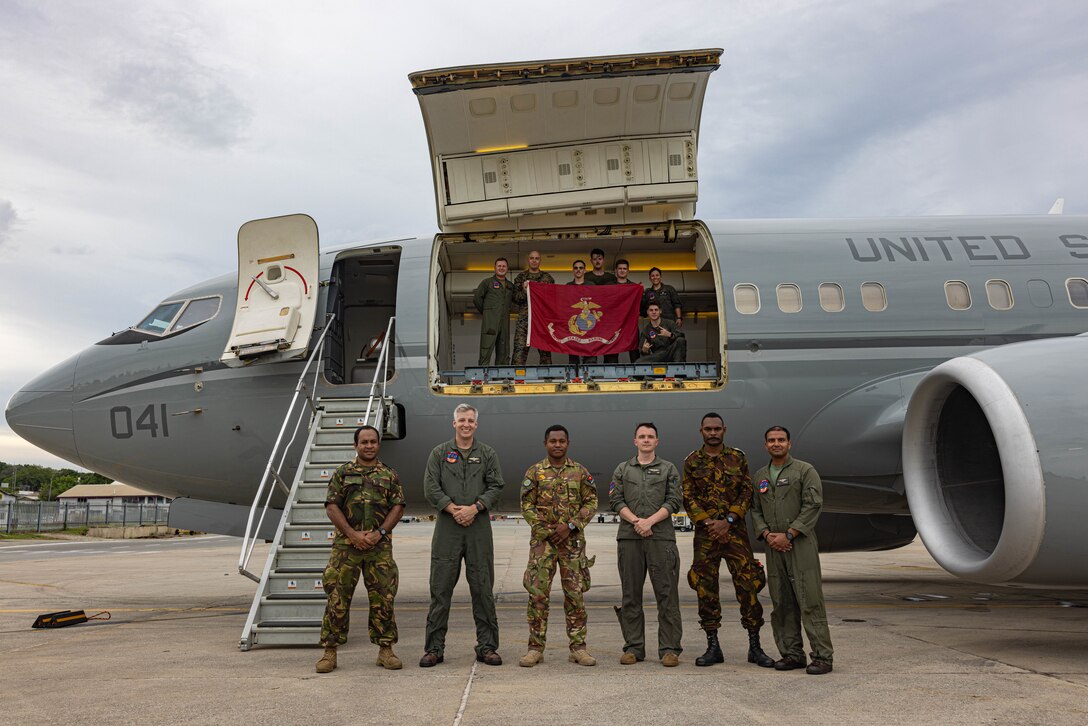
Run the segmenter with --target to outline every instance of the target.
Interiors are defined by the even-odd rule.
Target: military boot
[[[761,667],[770,668],[775,667],[775,660],[766,654],[761,647],[759,633],[759,629],[748,630],[749,638],[749,648],[747,658],[748,663],[754,663]]]
[[[328,673],[334,670],[337,665],[337,657],[336,648],[330,647],[326,647],[323,655],[316,665],[316,673]]]
[[[381,646],[376,661],[377,665],[389,670],[397,670],[403,667],[402,661],[396,656],[391,646]]]
[[[695,662],[696,666],[709,666],[718,663],[724,663],[724,656],[719,643],[717,630],[706,630],[707,644],[707,649],[704,654],[696,658]]]

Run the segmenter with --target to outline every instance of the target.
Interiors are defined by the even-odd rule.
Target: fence
[[[164,524],[168,522],[169,504],[141,503],[85,502],[81,503],[72,502],[18,501],[0,502],[0,531],[9,533],[53,531],[76,527],[94,526]]]

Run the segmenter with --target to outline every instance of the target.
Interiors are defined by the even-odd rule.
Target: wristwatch
[[[576,532],[577,531],[577,527],[573,522],[569,522],[567,525],[568,529],[572,532]]]
[[[795,538],[795,535],[791,532],[786,531],[786,535],[787,539],[789,542],[793,542]]]
[[[388,531],[383,527],[379,527],[378,531],[379,531],[382,537],[388,537]]]
[[[726,516],[726,521],[732,525],[736,522],[736,518],[734,514],[730,513]]]
[[[483,512],[485,508],[483,504],[478,501],[474,504],[478,512],[481,513]]]

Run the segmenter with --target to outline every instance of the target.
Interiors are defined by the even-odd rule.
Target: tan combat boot
[[[519,665],[522,667],[532,667],[543,661],[543,651],[535,649],[529,649],[525,655],[519,660]]]
[[[335,647],[325,647],[323,657],[316,663],[316,673],[328,673],[334,670],[337,666],[337,652]]]
[[[402,661],[395,655],[391,646],[380,647],[376,662],[377,665],[389,670],[397,670],[403,667]]]
[[[666,667],[675,667],[679,665],[679,659],[677,654],[669,652],[665,654],[661,659],[662,665]]]
[[[596,659],[590,655],[585,647],[582,647],[571,651],[568,660],[569,662],[576,663],[583,666],[595,666],[597,663]]]
[[[623,665],[632,665],[638,662],[637,656],[632,652],[624,652],[620,658],[619,662]]]

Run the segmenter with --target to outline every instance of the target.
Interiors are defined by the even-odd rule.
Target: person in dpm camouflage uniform
[[[322,580],[328,598],[319,639],[325,650],[315,669],[319,673],[327,673],[336,668],[336,648],[347,640],[351,602],[361,573],[369,596],[369,633],[371,642],[380,646],[376,664],[387,669],[400,669],[403,665],[391,648],[399,639],[394,613],[394,602],[399,582],[399,572],[393,557],[391,533],[403,513],[405,501],[397,473],[377,460],[380,448],[378,431],[372,426],[361,426],[354,432],[356,459],[339,467],[331,477],[326,498],[326,511],[337,532]]]
[[[514,349],[512,363],[517,366],[525,365],[527,361],[529,348],[527,344],[528,328],[528,282],[550,283],[554,285],[555,280],[548,272],[540,270],[541,255],[539,251],[533,250],[528,253],[528,269],[518,274],[514,279],[513,302],[517,317],[514,339]],[[552,361],[551,351],[538,349],[540,365],[550,365]]]
[[[704,445],[684,459],[682,481],[685,509],[694,524],[693,563],[688,575],[688,583],[697,593],[700,624],[707,636],[707,651],[695,660],[696,666],[708,666],[725,661],[717,636],[722,616],[719,588],[720,562],[724,559],[731,575],[741,615],[741,623],[748,632],[749,644],[747,661],[763,667],[773,667],[775,661],[762,650],[758,633],[765,622],[758,594],[766,585],[767,579],[761,563],[755,559],[746,527],[745,516],[751,503],[753,492],[746,455],[743,451],[722,445],[725,431],[724,421],[718,413],[708,413],[701,419],[700,430]]]
[[[569,434],[561,424],[546,428],[544,441],[547,457],[529,468],[522,483],[521,510],[531,530],[529,559],[522,583],[529,594],[527,613],[529,636],[528,652],[520,660],[520,666],[531,667],[542,661],[545,647],[551,585],[558,565],[562,585],[570,652],[568,661],[592,667],[597,663],[586,649],[587,617],[582,594],[590,588],[589,568],[593,562],[586,559],[584,529],[597,509],[598,499],[593,480],[585,467],[568,458]]]

